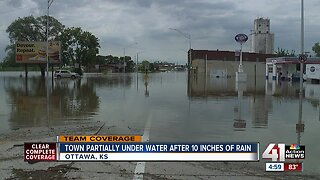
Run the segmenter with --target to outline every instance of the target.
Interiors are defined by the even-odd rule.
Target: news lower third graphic
[[[49,143],[42,142],[40,143],[24,143],[24,160],[27,161],[54,161],[58,160],[56,158],[57,153],[56,148],[56,143],[48,142]]]
[[[292,171],[301,172],[303,169],[303,163],[284,163],[278,162],[280,163],[266,163],[266,171],[271,172],[275,172]]]
[[[304,145],[294,144],[288,145],[281,143],[278,144],[274,143],[270,143],[266,148],[262,155],[263,160],[264,159],[270,160],[273,162],[267,162],[266,165],[266,171],[303,171],[303,162],[288,162],[294,160],[298,161],[306,159],[305,158],[305,147]]]
[[[57,142],[28,142],[24,143],[24,160],[29,162],[50,161],[158,161],[241,161],[246,162],[259,161],[259,143],[255,142],[233,142],[235,143],[219,142],[187,143],[157,142],[142,142],[142,135],[111,135],[99,136],[95,135],[77,136],[57,136]],[[272,162],[266,162],[265,171],[275,172],[290,171],[295,171],[299,172],[303,171],[303,162],[300,162],[305,159],[305,146],[298,144],[270,143],[262,153],[262,158]]]
[[[243,144],[215,143],[149,143],[133,143],[87,143],[83,144],[75,143],[59,143],[59,160],[68,161],[70,160],[75,161],[98,161],[102,160],[113,161],[257,161],[258,157],[257,144],[251,144],[247,143]]]
[[[25,143],[25,161],[107,161],[259,161],[259,143],[255,142],[228,143],[224,142],[184,143],[160,142],[155,143],[147,142],[142,142],[142,136],[138,135],[122,135],[90,136],[86,136],[57,136],[57,142],[44,143],[40,142],[29,143],[31,142]]]

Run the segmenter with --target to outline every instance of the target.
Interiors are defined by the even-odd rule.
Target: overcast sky
[[[192,36],[192,49],[214,49],[234,51],[240,47],[234,40],[234,36],[239,33],[250,34],[254,19],[258,17],[265,17],[271,20],[271,30],[275,35],[275,50],[279,47],[300,52],[300,18],[301,0],[54,0],[50,8],[50,14],[68,27],[80,27],[84,30],[89,31],[99,38],[101,47],[100,54],[105,55],[111,54],[117,56],[123,56],[123,47],[127,47],[126,54],[133,57],[139,51],[139,59],[158,60],[164,60],[172,62],[187,63],[188,40],[183,35],[168,28],[174,28]],[[0,60],[5,56],[4,48],[9,42],[8,35],[5,31],[12,21],[18,18],[31,15],[38,17],[46,14],[47,0],[0,0]],[[307,0],[304,2],[305,8],[305,51],[310,51],[314,43],[320,41],[320,19],[319,12],[320,0]],[[249,41],[244,48],[245,52],[251,50]],[[136,41],[138,45],[133,45]]]

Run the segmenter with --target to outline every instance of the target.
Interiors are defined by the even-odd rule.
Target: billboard
[[[46,56],[47,52],[46,51],[47,49],[46,42],[19,42],[19,40],[16,44],[16,63],[46,63]],[[60,63],[60,42],[58,41],[50,41],[48,45],[48,49],[49,63]]]

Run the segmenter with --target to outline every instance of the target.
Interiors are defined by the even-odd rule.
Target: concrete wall
[[[208,60],[207,63],[207,70],[208,75],[213,75],[216,73],[225,72],[226,74],[225,75],[231,76],[235,76],[235,72],[239,71],[238,70],[239,65],[239,61],[232,61],[212,60]],[[248,76],[254,76],[256,73],[256,76],[265,76],[265,63],[263,62],[249,62],[243,61],[243,66],[244,72],[246,72]],[[205,69],[206,65],[205,64],[205,60],[201,59],[197,59],[199,60],[193,60],[192,63],[192,67],[196,69],[196,73],[205,73]]]

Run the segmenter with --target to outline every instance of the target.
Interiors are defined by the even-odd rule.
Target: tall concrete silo
[[[254,29],[252,30],[251,37],[251,51],[255,53],[270,54],[272,54],[274,50],[274,34],[270,32],[270,19],[263,18],[259,18],[254,20]]]

